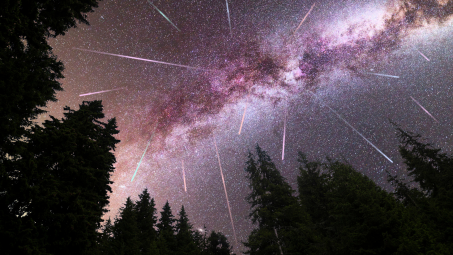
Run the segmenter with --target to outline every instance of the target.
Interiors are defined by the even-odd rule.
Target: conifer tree
[[[167,201],[163,208],[159,222],[157,225],[158,229],[158,246],[160,254],[161,255],[173,254],[176,249],[175,228],[174,224],[175,220],[170,207],[168,201]]]
[[[257,224],[257,229],[253,230],[244,246],[249,247],[248,254],[277,254],[295,252],[294,248],[300,251],[301,247],[294,239],[296,232],[299,237],[304,238],[309,233],[299,232],[299,225],[307,221],[307,217],[299,206],[296,198],[291,194],[294,192],[287,182],[281,175],[267,153],[258,146],[256,148],[258,159],[255,161],[253,154],[249,153],[246,170],[251,192],[247,197],[247,201],[251,204],[252,211],[249,216],[251,217],[253,223]]]
[[[394,254],[399,248],[398,240],[401,235],[403,222],[400,217],[404,210],[390,194],[383,190],[367,177],[357,172],[350,166],[337,161],[328,161],[328,163],[308,162],[304,155],[300,153],[300,170],[301,174],[298,178],[300,205],[309,213],[316,238],[314,238],[308,250],[313,254]]]
[[[184,206],[182,206],[179,213],[179,217],[176,223],[176,239],[177,249],[176,254],[183,255],[195,254],[199,254],[201,252],[197,248],[194,241],[193,235],[192,226],[189,222],[189,220],[185,211]]]
[[[113,229],[114,239],[114,249],[118,255],[135,255],[139,254],[139,241],[138,237],[139,233],[139,229],[137,225],[137,214],[134,202],[128,197],[124,206],[120,210],[119,216],[115,220],[115,224]]]
[[[230,255],[232,251],[232,248],[229,243],[225,235],[224,235],[220,232],[218,232],[212,231],[208,238],[207,239],[207,250],[209,255]]]
[[[113,248],[114,242],[114,235],[113,237],[114,231],[114,226],[112,223],[111,219],[109,218],[106,222],[102,228],[102,231],[99,243],[99,254],[106,255],[114,255],[115,253],[114,246]]]
[[[139,195],[139,199],[136,203],[137,219],[138,230],[139,229],[138,237],[140,245],[140,254],[145,255],[157,254],[157,233],[155,228],[157,221],[155,204],[154,199],[150,197],[147,188]]]
[[[52,49],[48,44],[47,39],[62,35],[69,29],[76,26],[77,22],[88,24],[85,13],[91,12],[97,5],[98,0],[52,1],[46,1],[40,0],[32,1],[2,0],[0,6],[0,96],[0,238],[4,244],[1,252],[16,254],[19,250],[25,253],[42,252],[45,237],[36,233],[37,229],[34,220],[29,217],[23,217],[30,201],[27,176],[23,173],[18,172],[26,152],[26,146],[34,119],[43,112],[48,101],[56,101],[55,92],[62,90],[59,79],[63,78],[63,66],[52,53]]]
[[[30,126],[33,119],[39,114],[44,112],[41,107],[45,106],[48,101],[56,101],[55,92],[62,90],[61,85],[58,80],[62,78],[63,65],[52,53],[52,49],[49,45],[47,39],[66,34],[68,29],[75,27],[78,21],[87,25],[86,15],[99,5],[96,0],[53,1],[35,0],[31,1],[3,0],[0,5],[0,60],[0,73],[2,77],[0,81],[0,113],[0,145],[1,151],[10,154],[15,139],[19,138],[27,132],[26,127]]]
[[[405,230],[411,237],[404,239],[410,243],[405,246],[413,251],[413,247],[417,247],[421,248],[417,252],[427,253],[432,252],[437,253],[448,254],[453,252],[453,238],[451,234],[453,227],[453,157],[441,152],[441,149],[435,148],[430,144],[421,142],[421,136],[403,130],[397,127],[398,134],[401,142],[400,149],[400,153],[407,167],[408,175],[412,180],[415,185],[411,185],[404,180],[399,179],[398,176],[392,176],[388,173],[389,180],[393,183],[396,189],[395,194],[398,198],[402,200],[408,211],[413,222],[415,227]]]
[[[17,170],[14,175],[19,184],[14,186],[21,189],[10,189],[13,193],[22,191],[15,201],[17,207],[16,214],[22,215],[22,221],[27,220],[35,225],[29,230],[35,238],[40,239],[44,249],[50,253],[80,254],[94,252],[99,235],[98,231],[108,202],[111,181],[110,176],[114,168],[115,158],[112,152],[119,141],[112,136],[118,133],[115,118],[105,122],[99,121],[104,118],[101,101],[84,102],[77,111],[65,108],[64,118],[60,120],[53,118],[40,126],[32,127],[28,142],[25,147],[21,160],[17,162]]]

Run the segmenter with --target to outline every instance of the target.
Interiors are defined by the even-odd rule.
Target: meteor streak
[[[288,109],[287,107],[285,111],[284,124],[283,140],[282,155],[282,160],[284,160],[285,145],[286,129],[287,117],[288,113]]]
[[[234,224],[233,220],[230,206],[227,192],[225,182],[222,168],[219,155],[218,150],[216,143],[215,137],[213,137],[214,142],[219,165],[220,170],[223,184],[226,197],[227,205],[231,222],[234,236],[236,245],[238,247]]]
[[[97,94],[108,92],[113,91],[119,90],[124,88],[118,88],[116,89],[108,90],[93,92],[84,94],[80,94],[79,97],[92,95]]]
[[[149,0],[146,0],[163,16],[168,21],[179,31],[180,31],[180,29],[176,27],[176,25],[172,23],[168,17],[163,13]]]
[[[369,73],[367,74],[372,74],[373,75],[386,77],[395,78],[397,79],[401,77],[397,76],[389,75],[386,74],[374,73]]]
[[[389,161],[392,163],[394,162],[380,150],[364,136],[356,129],[353,126],[334,110],[332,108],[325,104],[323,104],[325,106],[331,111],[335,114],[336,114],[338,118],[342,120],[344,122],[351,128],[359,135],[369,144],[375,149]],[[315,97],[317,97],[314,93],[310,91]],[[322,102],[320,103],[322,104]]]
[[[134,57],[123,55],[116,54],[104,52],[90,50],[78,48],[72,48],[74,49],[82,51],[90,52],[100,54],[113,56],[131,59],[155,63],[168,65],[173,66],[183,67],[191,69],[204,70],[210,70],[208,69],[184,65],[177,64],[160,61],[153,60],[141,58]]]
[[[138,170],[143,159],[150,144],[152,138],[154,135],[154,131],[150,138],[143,154],[140,160],[133,176],[131,180],[131,182],[132,182]]]
[[[424,57],[427,61],[430,61],[430,59],[417,49],[416,49],[420,55]]]
[[[184,189],[187,194],[186,182],[185,173],[184,164],[184,160],[182,160],[182,169],[184,184]]]
[[[409,97],[421,108],[433,119],[438,123],[439,123],[437,119],[428,112],[420,103],[411,96]]]
[[[242,128],[245,117],[247,107],[248,101],[248,99],[245,104],[244,112],[243,115],[240,127],[238,134],[240,135],[241,133]]]
[[[315,6],[315,2],[311,7],[309,11],[307,13],[302,20],[299,25],[294,32],[293,35],[294,36],[297,31],[303,23],[310,13],[314,7]]]
[[[231,34],[231,23],[229,9],[228,4],[228,0],[226,0],[226,5],[228,17],[229,26],[230,32],[230,36]]]

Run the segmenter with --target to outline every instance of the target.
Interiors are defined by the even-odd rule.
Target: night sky
[[[116,159],[109,213],[105,216],[113,218],[129,195],[135,200],[145,187],[155,199],[159,213],[167,199],[176,215],[183,204],[194,227],[223,232],[237,248],[228,210],[215,144],[217,145],[238,242],[245,241],[253,226],[247,216],[250,208],[244,199],[249,192],[244,170],[247,155],[258,143],[268,154],[295,190],[298,171],[297,152],[304,152],[311,159],[331,158],[345,160],[379,184],[385,186],[387,170],[394,174],[404,175],[404,166],[398,152],[398,141],[392,120],[406,130],[422,134],[428,141],[448,152],[452,150],[452,97],[451,84],[453,57],[452,32],[453,1],[441,0],[320,0],[228,0],[231,25],[230,31],[226,2],[222,0],[131,0],[117,1],[103,0],[95,11],[87,16],[91,26],[82,25],[63,36],[50,40],[55,53],[65,66],[62,92],[57,93],[58,102],[48,104],[48,114],[61,118],[65,104],[75,109],[85,100],[102,100],[107,118],[116,117],[120,132],[117,138],[121,140],[115,152]],[[182,65],[175,66],[145,61],[144,59]],[[283,137],[285,133],[285,153],[282,161]],[[245,110],[245,116],[240,135],[238,134]],[[143,154],[143,159],[132,182],[133,177]],[[133,59],[110,55],[106,53],[137,58]],[[79,95],[101,91],[105,92],[84,96]],[[184,186],[183,164],[187,191]],[[170,23],[155,7],[168,17]]]

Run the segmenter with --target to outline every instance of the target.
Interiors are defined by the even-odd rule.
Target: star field
[[[298,172],[297,153],[302,151],[311,159],[331,158],[345,160],[379,184],[386,186],[385,170],[404,175],[404,166],[398,154],[398,139],[390,120],[400,125],[403,129],[418,133],[446,152],[452,151],[452,48],[451,42],[453,2],[445,0],[370,1],[362,0],[281,1],[267,0],[258,1],[228,0],[232,30],[230,34],[225,1],[183,0],[156,0],[151,2],[174,23],[179,31],[145,0],[104,1],[88,16],[89,26],[82,25],[51,41],[55,54],[65,65],[63,91],[57,94],[59,101],[48,105],[49,115],[60,117],[64,105],[74,108],[84,100],[102,100],[107,118],[116,117],[120,131],[112,190],[108,217],[114,217],[128,196],[135,198],[146,187],[154,198],[159,212],[167,199],[175,215],[184,206],[195,229],[204,227],[223,232],[236,248],[214,144],[216,139],[238,241],[245,241],[253,226],[248,218],[249,206],[245,200],[249,190],[244,170],[247,153],[258,144],[267,152],[295,190]],[[193,69],[107,55],[101,52],[201,68]],[[335,114],[332,109],[393,161],[389,161]],[[284,121],[287,110],[285,160],[281,161]],[[293,33],[314,3],[315,6],[298,30]],[[247,108],[240,136],[238,133],[246,104]],[[182,169],[183,160],[187,189],[185,193]],[[133,181],[131,179],[143,154],[143,159]],[[80,95],[100,91],[106,92],[85,96]],[[437,121],[428,115],[420,106],[426,109]],[[377,76],[373,74],[391,75],[396,77]],[[153,134],[148,150],[143,153]]]

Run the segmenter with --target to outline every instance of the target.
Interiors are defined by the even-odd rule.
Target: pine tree
[[[111,181],[110,176],[114,168],[115,158],[112,151],[118,141],[112,136],[118,133],[115,118],[104,122],[99,120],[105,117],[102,111],[102,105],[100,101],[84,102],[77,111],[67,108],[62,120],[54,119],[45,122],[42,126],[32,127],[22,158],[17,163],[18,168],[14,175],[18,183],[15,188],[21,187],[22,191],[15,202],[16,214],[22,215],[22,221],[33,222],[31,232],[34,237],[40,240],[43,249],[50,253],[80,254],[94,252],[99,234],[97,230],[101,227],[102,217],[107,208]],[[19,192],[20,190],[11,189],[11,192]]]
[[[41,109],[49,101],[56,101],[55,92],[62,90],[61,85],[58,80],[62,78],[63,66],[52,53],[52,49],[49,45],[47,39],[63,35],[67,30],[76,26],[77,22],[88,24],[86,14],[98,6],[96,0],[54,1],[46,1],[42,0],[26,1],[5,0],[0,3],[0,29],[1,33],[0,40],[0,72],[2,79],[0,83],[0,113],[0,149],[9,154],[15,139],[19,138],[26,133],[26,127],[31,126],[31,120],[45,111]]]
[[[115,224],[113,229],[114,239],[114,247],[116,254],[121,255],[135,255],[139,254],[139,245],[140,245],[138,237],[139,233],[139,229],[137,225],[137,214],[134,202],[128,197],[124,206],[120,210],[119,216],[115,220]]]
[[[194,241],[193,235],[192,226],[189,222],[189,220],[183,205],[179,213],[179,217],[176,224],[176,239],[177,249],[176,254],[183,255],[198,254],[202,251],[197,250],[197,247]]]
[[[114,246],[114,235],[113,237],[114,231],[114,226],[112,223],[111,219],[109,218],[106,222],[102,228],[102,231],[99,243],[99,254],[106,255],[114,255],[115,253]]]
[[[203,255],[207,253],[207,229],[205,225],[204,228],[202,230],[193,232],[193,237],[194,243],[197,248]]]
[[[147,188],[139,195],[139,199],[136,203],[137,217],[137,223],[139,230],[138,237],[140,244],[140,254],[144,255],[157,254],[157,233],[155,229],[157,220],[155,204],[154,199],[150,197]]]
[[[163,211],[161,211],[161,217],[159,223],[157,224],[158,230],[158,246],[160,254],[161,255],[173,254],[176,250],[175,227],[174,225],[175,221],[173,214],[172,216],[171,208],[169,205],[168,200],[163,208]]]
[[[453,238],[451,234],[453,227],[453,157],[441,152],[441,149],[435,148],[430,144],[421,142],[421,136],[403,130],[397,127],[401,145],[399,146],[401,155],[407,167],[408,175],[415,185],[411,185],[404,180],[399,179],[398,176],[392,176],[388,173],[389,180],[393,183],[396,189],[394,194],[401,200],[409,212],[415,225],[405,231],[410,236],[404,240],[410,243],[404,247],[410,248],[419,247],[418,252],[426,253],[433,252],[441,254],[448,254],[453,252]]]
[[[401,156],[402,156],[407,167],[408,175],[413,177],[413,179],[419,186],[425,197],[446,201],[442,204],[447,209],[453,209],[453,200],[451,195],[453,194],[453,158],[444,153],[440,153],[441,149],[435,148],[429,143],[426,144],[419,141],[421,136],[405,131],[400,128],[396,128],[399,132],[399,136],[401,143],[399,147]]]
[[[328,160],[329,163],[309,162],[304,155],[300,154],[300,174],[298,178],[299,194],[301,206],[309,213],[315,235],[309,248],[309,254],[392,254],[397,252],[402,231],[400,227],[405,221],[400,217],[405,211],[390,194],[383,190],[367,177],[357,172],[350,166],[340,162]]]
[[[209,255],[230,255],[232,252],[232,248],[229,243],[225,235],[224,235],[220,232],[218,232],[212,231],[208,238],[207,239],[207,250]]]
[[[62,90],[59,79],[63,78],[63,66],[52,53],[52,48],[48,45],[47,38],[63,35],[69,29],[76,26],[77,22],[88,24],[85,13],[92,11],[99,1],[93,0],[55,1],[26,1],[4,0],[0,2],[0,92],[0,156],[0,238],[3,242],[2,251],[8,254],[27,253],[44,253],[43,247],[44,237],[36,233],[37,229],[34,221],[29,217],[22,217],[30,201],[27,176],[23,173],[19,173],[19,165],[22,164],[26,146],[34,119],[43,112],[48,101],[56,101],[55,92]]]
[[[281,175],[267,154],[258,145],[256,148],[258,160],[255,161],[253,154],[249,153],[246,170],[250,185],[251,192],[247,197],[247,201],[251,204],[252,210],[250,214],[253,223],[257,224],[257,229],[253,230],[244,246],[249,247],[248,254],[283,254],[301,251],[301,246],[298,242],[294,240],[296,233],[300,238],[304,238],[309,234],[301,231],[299,225],[307,221],[307,215],[303,212],[298,204],[297,199],[291,194],[294,192],[287,182]]]

